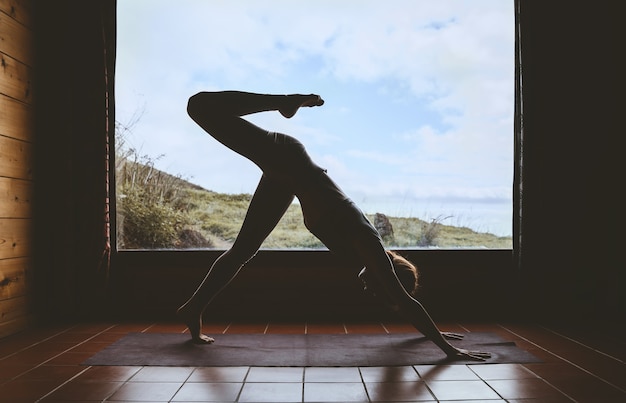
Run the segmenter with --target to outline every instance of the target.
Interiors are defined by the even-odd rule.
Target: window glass
[[[232,89],[264,93],[318,93],[327,101],[323,107],[302,111],[289,120],[276,113],[262,113],[248,118],[268,130],[287,133],[301,140],[311,155],[361,208],[381,232],[390,248],[512,248],[512,211],[514,82],[514,1],[400,0],[389,2],[355,0],[302,2],[286,1],[118,0],[118,23],[116,82],[116,176],[118,249],[185,248],[227,248],[235,238],[261,173],[255,165],[216,142],[186,115],[187,98],[197,92]],[[267,248],[323,248],[304,227],[297,200],[262,247]]]

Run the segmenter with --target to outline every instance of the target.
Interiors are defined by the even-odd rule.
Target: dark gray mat
[[[245,366],[318,367],[341,366],[394,366],[449,363],[454,364],[480,363],[475,361],[448,361],[439,348],[419,334],[329,334],[319,335],[261,334],[231,334],[217,335],[214,344],[198,345],[190,343],[188,334],[131,333],[84,361],[82,365],[131,366]],[[451,344],[463,348],[490,352],[493,356],[484,363],[517,363],[540,362],[538,358],[516,346],[514,342],[507,341],[492,333],[473,333],[466,333],[463,340],[452,340]]]

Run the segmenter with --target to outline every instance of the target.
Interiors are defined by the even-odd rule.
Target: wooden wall
[[[0,337],[17,332],[28,326],[33,321],[32,286],[32,224],[33,162],[32,158],[33,140],[33,91],[31,87],[33,63],[33,41],[31,8],[28,0],[0,0],[0,215]]]

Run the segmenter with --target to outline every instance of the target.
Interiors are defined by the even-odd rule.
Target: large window
[[[257,124],[269,130],[284,132],[299,138],[319,165],[323,166],[378,227],[390,248],[512,248],[512,215],[514,86],[514,1],[413,0],[375,1],[204,1],[118,0],[118,23],[116,82],[116,156],[117,240],[119,249],[190,248],[225,248],[234,240],[261,173],[256,166],[214,141],[186,115],[187,98],[198,91],[234,89],[265,93],[319,93],[327,102],[322,108],[307,110],[288,120],[273,112],[250,117]],[[265,248],[320,248],[324,247],[303,227],[299,206],[295,203],[265,244]]]

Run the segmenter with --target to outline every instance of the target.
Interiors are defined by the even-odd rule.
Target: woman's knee
[[[211,109],[206,107],[207,102],[206,97],[206,93],[200,92],[189,98],[187,106],[187,113],[192,119],[197,120],[200,116],[204,115],[208,112],[207,109]]]

